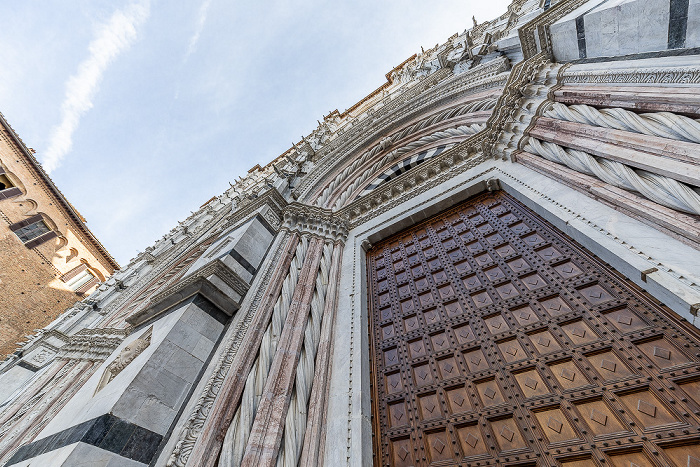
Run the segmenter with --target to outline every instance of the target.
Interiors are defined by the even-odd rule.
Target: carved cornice
[[[179,292],[200,279],[215,275],[221,279],[227,285],[240,295],[244,296],[248,289],[248,284],[236,274],[230,270],[231,269],[218,259],[203,267],[167,289],[153,296],[149,303],[153,304],[159,302],[169,295]]]
[[[541,68],[549,62],[544,52],[540,52],[532,57],[516,65],[511,72],[504,90],[487,122],[485,132],[485,140],[483,148],[484,153],[489,156],[496,156],[495,146],[498,142],[502,132],[508,123],[513,121],[515,117],[522,108],[521,101],[524,95],[524,88],[530,83],[534,82]]]
[[[147,306],[128,317],[126,321],[134,326],[138,326],[170,309],[195,294],[200,293],[224,312],[230,316],[237,310],[242,299],[249,289],[249,284],[228,267],[221,259],[217,259],[152,297]],[[239,297],[230,297],[226,290],[222,291],[219,285],[211,279],[215,277],[236,293]]]
[[[680,67],[664,67],[642,68],[639,67],[609,70],[605,69],[586,71],[577,71],[569,69],[561,76],[560,84],[583,84],[622,83],[657,84],[700,84],[700,66],[682,66]]]
[[[288,205],[284,211],[284,218],[281,229],[300,234],[320,237],[334,241],[344,242],[347,236],[349,228],[349,220],[346,213],[334,212],[329,209],[293,202]]]

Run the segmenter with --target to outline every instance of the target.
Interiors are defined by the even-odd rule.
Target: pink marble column
[[[273,467],[276,463],[296,373],[296,369],[304,337],[304,331],[307,323],[318,270],[322,255],[324,240],[319,238],[311,238],[308,249],[291,302],[276,352],[255,418],[241,466],[246,467]]]
[[[261,301],[258,310],[240,347],[240,357],[233,363],[214,403],[211,409],[209,417],[192,451],[189,456],[190,462],[194,461],[200,466],[212,467],[216,464],[226,432],[237,409],[245,386],[246,379],[254,363],[265,330],[270,320],[276,300],[281,292],[283,283],[295,254],[300,238],[297,234],[292,234],[288,241],[278,262]]]
[[[538,172],[567,185],[624,213],[629,216],[649,225],[659,228],[685,244],[696,247],[700,242],[700,221],[694,216],[682,213],[660,205],[633,193],[613,186],[593,177],[578,172],[564,166],[527,152],[521,152],[516,155],[516,161]]]
[[[592,126],[580,123],[564,121],[540,116],[529,133],[530,136],[611,160],[616,161],[689,184],[697,184],[700,179],[700,155],[698,151],[699,145],[695,143],[672,140],[665,138],[626,131]]]
[[[686,114],[695,118],[700,117],[700,94],[697,86],[676,86],[614,85],[596,84],[588,85],[566,84],[554,92],[554,97],[557,102],[568,104],[584,104],[596,107],[618,107],[643,112],[658,112],[665,111]]]
[[[299,463],[299,467],[315,467],[322,464],[325,435],[325,420],[331,370],[331,360],[333,353],[333,330],[337,305],[337,288],[340,278],[340,270],[342,254],[342,244],[337,244],[333,252],[329,282],[323,316],[321,335],[316,356],[316,364],[311,395],[308,407],[308,418],[302,453]]]

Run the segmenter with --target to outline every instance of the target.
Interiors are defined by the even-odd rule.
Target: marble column
[[[241,465],[248,467],[273,467],[276,462],[296,374],[299,356],[304,340],[304,332],[308,320],[316,279],[325,241],[314,236],[309,243],[309,248],[292,299],[291,304],[264,390]]]
[[[244,340],[241,344],[241,348],[252,350],[241,353],[241,358],[235,361],[221,387],[217,398],[211,409],[211,414],[189,456],[191,460],[208,467],[215,465],[223,442],[224,437],[239,404],[245,385],[246,379],[254,363],[260,343],[271,316],[275,303],[282,289],[282,285],[291,265],[300,237],[296,234],[292,234],[289,238],[265,292],[263,300]],[[167,465],[176,465],[173,461]]]

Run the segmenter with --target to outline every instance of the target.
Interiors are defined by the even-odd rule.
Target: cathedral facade
[[[0,461],[9,466],[417,466],[699,466],[700,460],[700,332],[696,316],[700,306],[700,4],[693,1],[515,0],[504,14],[409,58],[387,74],[387,82],[345,112],[331,111],[312,133],[264,167],[258,166],[159,240],[25,345],[28,351],[61,339],[58,352],[20,384],[5,376],[24,359],[21,353],[3,363],[0,384],[12,390],[0,406]]]

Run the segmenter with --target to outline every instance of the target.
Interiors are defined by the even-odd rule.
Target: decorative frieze
[[[683,85],[700,84],[700,66],[662,67],[641,68],[637,67],[608,69],[601,65],[601,69],[591,70],[580,70],[572,68],[562,76],[562,84],[597,84],[620,83],[653,84],[679,84]]]
[[[71,360],[83,360],[97,362],[101,362],[107,359],[111,354],[123,341],[126,336],[130,333],[130,329],[94,328],[86,328],[79,331],[74,335],[70,337],[70,341],[61,349],[59,357]]]
[[[349,228],[347,215],[344,213],[336,213],[328,209],[303,204],[296,202],[288,204],[284,211],[284,218],[281,229],[300,234],[301,235],[309,235],[316,237],[326,238],[333,241],[339,241],[343,242],[347,236]]]

